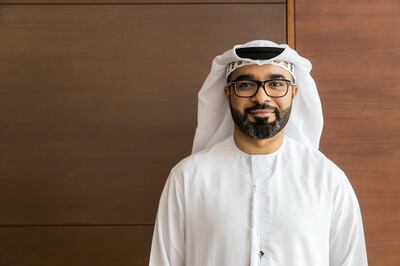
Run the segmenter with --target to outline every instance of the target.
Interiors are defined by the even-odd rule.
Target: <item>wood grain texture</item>
[[[238,43],[261,38],[269,38],[278,42],[286,42],[285,4],[223,5],[204,5],[129,6],[111,5],[32,5],[0,5],[0,141],[0,195],[0,224],[153,224],[162,187],[172,166],[190,153],[196,122],[197,92],[209,70],[213,57]],[[246,23],[233,18],[245,15],[254,18]]]
[[[287,6],[287,15],[286,13],[287,19],[287,44],[291,47],[295,49],[296,48],[295,39],[295,0],[288,0],[286,4]]]
[[[400,23],[400,2],[396,0],[372,1],[328,1],[296,0],[296,42],[297,50],[312,61],[314,66],[312,73],[316,80],[323,105],[325,124],[321,147],[323,152],[345,170],[357,194],[362,210],[370,265],[385,266],[400,266],[400,174],[399,170],[400,152],[400,104],[400,77],[399,73],[400,49],[400,32],[397,27]]]
[[[232,4],[252,4],[257,3],[261,4],[268,3],[286,3],[286,0],[253,0],[249,1],[237,0],[74,0],[70,1],[66,0],[1,0],[0,4],[65,4],[69,5],[74,4],[132,4],[206,4],[204,5],[225,3]]]
[[[91,265],[102,266],[143,266],[148,265],[148,260],[153,229],[153,226],[108,227],[96,226],[79,226],[76,227],[0,227],[0,265],[5,266],[36,266],[40,265],[53,266],[62,266],[66,265],[83,266]]]

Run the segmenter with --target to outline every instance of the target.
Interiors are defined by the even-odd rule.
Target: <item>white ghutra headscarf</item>
[[[192,153],[196,152],[211,146],[224,139],[233,133],[234,125],[228,102],[225,97],[223,88],[226,86],[226,80],[227,68],[230,63],[238,61],[243,61],[260,65],[273,63],[273,61],[285,61],[294,64],[296,83],[298,86],[298,92],[293,101],[292,109],[290,118],[285,128],[285,135],[286,135],[306,145],[318,149],[323,126],[323,119],[321,103],[315,83],[310,74],[312,66],[309,60],[302,57],[295,51],[285,44],[277,44],[273,42],[264,40],[256,40],[243,44],[235,45],[233,48],[214,58],[212,65],[211,70],[198,94],[198,124],[196,130],[192,149]],[[285,49],[282,52],[274,57],[266,59],[258,59],[242,58],[237,54],[238,48],[262,47],[279,48]]]

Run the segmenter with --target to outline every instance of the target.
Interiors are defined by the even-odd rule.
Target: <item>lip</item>
[[[265,110],[255,110],[248,113],[252,114],[253,116],[260,117],[269,117],[273,115],[274,115],[275,112],[272,110],[267,110],[263,109]]]

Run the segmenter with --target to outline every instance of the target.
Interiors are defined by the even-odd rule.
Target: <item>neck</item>
[[[248,154],[270,154],[278,150],[281,146],[283,142],[284,138],[284,130],[281,130],[278,134],[271,138],[258,140],[252,138],[242,132],[239,128],[235,126],[234,133],[234,141],[237,147],[242,151]]]

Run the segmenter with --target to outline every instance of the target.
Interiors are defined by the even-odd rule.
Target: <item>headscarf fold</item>
[[[257,40],[242,44],[236,45],[231,49],[220,55],[215,57],[212,63],[211,70],[198,94],[198,123],[193,142],[192,153],[196,152],[211,146],[233,134],[234,126],[228,102],[224,94],[224,88],[226,85],[226,73],[228,64],[237,61],[245,61],[261,65],[270,63],[274,60],[281,61],[285,61],[293,63],[296,74],[296,83],[298,86],[298,92],[293,101],[290,119],[285,128],[285,135],[286,135],[306,145],[318,149],[323,126],[323,117],[321,104],[316,85],[310,74],[312,66],[311,62],[305,58],[300,56],[297,52],[285,44],[277,44],[273,42],[265,40]],[[283,52],[272,58],[266,60],[243,58],[237,55],[236,49],[248,47],[269,47],[284,48]]]

